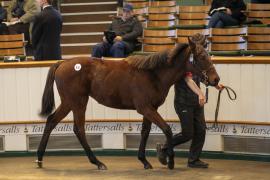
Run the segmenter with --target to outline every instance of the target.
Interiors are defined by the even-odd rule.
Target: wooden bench
[[[180,43],[188,43],[188,37],[192,36],[197,33],[203,34],[204,35],[208,37],[209,35],[209,29],[177,29],[177,42]]]
[[[247,31],[247,27],[239,27],[231,28],[233,27],[229,28],[211,28],[210,31],[210,51],[235,51],[237,52],[242,50],[246,50],[246,41],[244,37],[246,36]]]
[[[175,18],[174,14],[149,14],[147,17],[147,27],[170,27],[175,26]]]
[[[124,4],[127,3],[132,5],[134,7],[132,8],[137,8],[148,7],[149,3],[147,0],[125,0]]]
[[[181,26],[194,25],[200,26],[204,26],[208,25],[209,20],[208,11],[210,7],[208,6],[179,6],[177,15],[179,20],[179,23],[177,23]]]
[[[247,6],[248,11],[247,12],[248,20],[259,20],[264,24],[270,24],[270,4],[262,4],[252,3],[248,3]]]
[[[142,44],[142,51],[145,52],[155,52],[162,51],[166,49],[169,49],[174,48],[175,44],[175,40],[176,30],[168,30],[150,29],[144,29],[143,33]]]
[[[0,56],[25,56],[25,47],[24,34],[17,34],[13,35],[0,35]]]

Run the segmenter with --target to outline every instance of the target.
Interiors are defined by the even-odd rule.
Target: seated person
[[[246,9],[246,5],[243,0],[213,0],[209,11],[209,15],[211,16],[208,26],[210,28],[222,28],[226,26],[235,26],[240,25],[244,20],[245,22],[246,17],[243,11],[247,10]]]
[[[125,57],[134,50],[137,42],[137,38],[142,35],[142,33],[143,29],[141,24],[136,17],[133,16],[133,9],[132,5],[128,4],[126,4],[123,8],[123,13],[122,17],[116,17],[113,21],[108,30],[110,31],[114,31],[116,36],[113,41],[111,43],[107,41],[106,37],[103,37],[103,42],[98,44],[93,47],[92,53],[92,57],[99,57],[99,58],[103,56],[112,57],[116,57],[118,58]]]
[[[31,32],[30,27],[30,23],[32,23],[36,15],[40,12],[40,8],[36,0],[12,0],[9,5],[7,11],[8,28],[9,34],[19,34],[24,33],[25,39],[28,43],[27,46],[26,44],[27,51],[30,44],[30,36],[29,32]]]

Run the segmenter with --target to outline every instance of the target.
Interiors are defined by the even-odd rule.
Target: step
[[[114,0],[62,0],[61,3],[61,4],[70,3],[85,3],[100,2],[117,2]]]
[[[116,13],[109,13],[107,14],[81,14],[73,15],[75,14],[71,15],[63,15],[62,17],[64,22],[84,22],[101,21],[110,21],[113,19],[110,16],[116,15]]]
[[[91,12],[108,11],[116,11],[117,7],[117,5],[115,4],[99,5],[82,5],[84,4],[80,5],[65,6],[61,6],[60,10],[62,14],[63,13],[69,13],[86,12]]]
[[[86,53],[88,54],[76,54],[62,55],[62,59],[64,60],[68,60],[76,57],[89,57],[92,55],[88,53],[90,52]]]
[[[60,47],[62,48],[62,54],[65,55],[69,55],[84,54],[89,54],[90,57],[90,53],[91,55],[93,45],[86,45],[84,46],[64,46]]]
[[[65,44],[78,43],[94,43],[101,42],[102,40],[103,34],[102,32],[100,33],[95,33],[91,34],[87,33],[83,34],[73,34],[61,35],[61,44]]]
[[[110,24],[83,24],[79,25],[75,24],[76,25],[63,25],[62,33],[78,33],[83,32],[81,33],[86,32],[102,32],[108,29],[109,25]]]

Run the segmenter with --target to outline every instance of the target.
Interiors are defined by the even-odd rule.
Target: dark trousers
[[[7,28],[6,24],[2,23],[0,23],[0,35],[5,35],[9,34],[8,27]]]
[[[97,58],[106,57],[112,57],[119,58],[126,57],[129,53],[127,49],[127,47],[125,43],[121,41],[118,41],[112,44],[105,42],[100,43],[94,46],[92,52],[92,57],[99,57]]]
[[[183,131],[173,136],[172,143],[174,147],[180,144],[182,144],[190,140],[192,140],[189,153],[188,161],[191,162],[198,160],[201,154],[204,143],[205,142],[206,126],[204,114],[204,108],[199,106],[200,105],[194,106],[190,106],[183,104],[179,104],[176,102],[174,103],[176,112],[180,120],[182,130]],[[166,148],[166,144],[164,147]]]
[[[237,19],[235,19],[230,15],[223,12],[215,12],[211,17],[209,21],[208,28],[222,28],[226,26],[234,26],[239,25],[239,23]]]

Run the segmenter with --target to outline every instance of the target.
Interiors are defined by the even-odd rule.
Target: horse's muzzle
[[[214,79],[214,81],[213,86],[217,86],[220,80],[220,78],[218,77]]]

